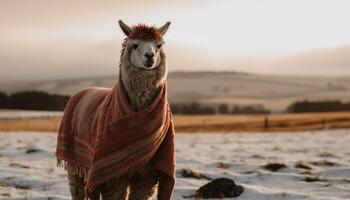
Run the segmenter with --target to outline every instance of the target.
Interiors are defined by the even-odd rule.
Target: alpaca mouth
[[[144,66],[148,68],[151,68],[153,66],[154,62],[147,62],[143,64],[145,65]]]

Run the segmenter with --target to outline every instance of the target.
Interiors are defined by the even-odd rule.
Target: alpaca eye
[[[135,51],[137,49],[139,45],[137,44],[133,44],[132,46]]]
[[[162,44],[158,44],[157,47],[159,50],[162,46]]]

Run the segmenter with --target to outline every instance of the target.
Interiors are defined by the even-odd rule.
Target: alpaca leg
[[[115,178],[109,181],[109,182],[102,186],[101,195],[102,193],[102,199],[105,200],[126,200],[127,198],[127,192],[129,183],[129,179],[127,176],[123,176],[121,177]]]
[[[72,198],[72,200],[83,200],[84,198],[84,190],[85,186],[84,179],[81,177],[72,174],[68,172],[68,176],[69,186]]]
[[[155,170],[151,170],[144,174],[143,173],[134,175],[131,181],[130,191],[129,198],[131,200],[145,200],[154,199],[154,194],[155,196],[158,180],[158,176],[156,171]]]

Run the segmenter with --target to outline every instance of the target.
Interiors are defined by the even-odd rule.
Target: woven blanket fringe
[[[68,171],[73,175],[80,176],[78,177],[84,178],[85,181],[86,179],[87,172],[84,167],[73,162],[59,159],[57,159],[57,167],[61,167]]]

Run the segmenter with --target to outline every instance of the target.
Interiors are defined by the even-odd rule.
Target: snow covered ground
[[[227,177],[235,180],[237,184],[243,185],[245,189],[242,195],[235,199],[242,200],[278,200],[282,199],[291,200],[307,199],[318,200],[331,200],[350,199],[350,130],[326,130],[314,132],[280,133],[204,134],[176,134],[177,180],[173,199],[180,199],[193,193],[197,189],[209,181],[205,179],[185,178],[180,173],[182,169],[190,169],[212,178]],[[50,133],[6,132],[0,132],[0,199],[70,199],[65,172],[62,168],[57,168],[54,153],[56,142],[56,134]],[[285,168],[275,172],[267,170],[261,167],[270,163],[286,164]]]

